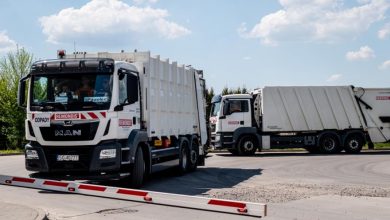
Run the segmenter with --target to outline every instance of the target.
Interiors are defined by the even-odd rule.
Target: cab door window
[[[120,76],[119,81],[119,103],[122,104],[132,104],[138,101],[138,93],[139,87],[138,76],[131,72],[127,70],[121,69],[123,75]]]
[[[247,100],[231,100],[229,104],[229,111],[231,114],[237,112],[247,112],[249,111],[249,107],[248,102]]]
[[[128,99],[127,101],[127,77],[123,77],[120,81],[119,79],[119,102],[120,104],[124,104],[127,103]]]

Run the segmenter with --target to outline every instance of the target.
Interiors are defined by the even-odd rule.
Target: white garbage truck
[[[257,89],[248,94],[217,95],[213,98],[210,118],[211,132],[211,143],[214,148],[224,148],[236,155],[253,155],[257,150],[275,148],[306,148],[309,152],[330,153],[337,153],[343,151],[350,153],[358,153],[367,142],[371,149],[374,143],[390,141],[390,88],[361,88],[350,86],[306,86],[296,87],[290,86],[288,87],[266,87],[262,89]]]
[[[203,148],[207,140],[203,71],[188,66],[180,65],[158,56],[152,57],[149,52],[91,53],[80,52],[66,55],[64,51],[58,51],[58,59],[37,61],[32,65],[31,70],[19,83],[18,103],[26,108],[27,116],[25,121],[27,145],[25,147],[25,163],[27,170],[37,172],[34,174],[53,176],[57,178],[93,180],[100,179],[127,179],[132,187],[140,187],[148,174],[176,165],[179,174],[195,170],[198,165],[204,165],[204,154]]]

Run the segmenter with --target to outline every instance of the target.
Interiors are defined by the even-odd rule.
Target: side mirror
[[[17,103],[19,107],[26,108],[26,82],[29,78],[29,75],[26,76],[19,80],[18,91],[17,99]]]
[[[119,80],[123,80],[126,75],[126,74],[123,70],[119,70],[118,74],[119,76]]]

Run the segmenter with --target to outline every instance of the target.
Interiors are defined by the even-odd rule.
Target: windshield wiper
[[[43,111],[52,111],[58,109],[63,110],[67,110],[66,105],[62,104],[64,103],[56,102],[43,102],[38,104],[40,105],[38,106],[41,106],[40,110]]]
[[[89,102],[85,102],[83,106],[81,107],[84,109],[93,109],[91,108],[99,110],[100,109],[104,109],[107,105],[109,103],[101,103]]]

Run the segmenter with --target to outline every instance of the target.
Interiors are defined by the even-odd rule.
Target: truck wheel
[[[143,152],[141,148],[139,146],[136,153],[135,161],[132,167],[130,179],[130,186],[133,188],[140,188],[142,185],[144,180],[145,172],[145,161],[143,156]]]
[[[184,140],[181,143],[180,150],[179,165],[178,170],[179,168],[179,174],[182,175],[186,173],[188,171],[189,167],[189,162],[188,158],[189,153],[188,146],[188,141]]]
[[[360,152],[362,148],[364,143],[364,139],[360,136],[362,135],[355,134],[351,134],[353,135],[348,136],[346,140],[345,141],[344,148],[347,153],[358,153]]]
[[[196,147],[196,143],[194,140],[193,143],[192,147],[190,151],[189,158],[189,171],[195,171],[197,169],[199,154],[199,149],[197,145]]]
[[[257,149],[254,138],[250,136],[244,136],[239,140],[238,145],[238,154],[241,156],[247,156],[254,155]]]
[[[324,134],[321,138],[319,142],[319,149],[321,153],[331,154],[340,152],[340,148],[338,139],[336,135],[332,134]]]

